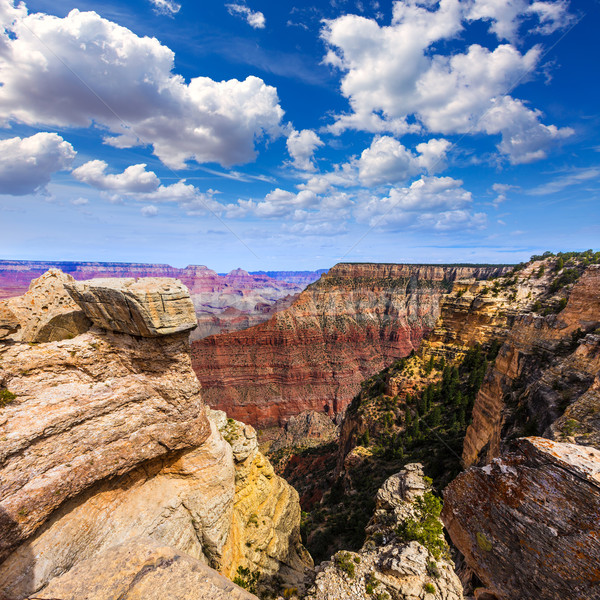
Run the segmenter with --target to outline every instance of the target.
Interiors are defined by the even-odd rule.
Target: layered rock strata
[[[444,491],[445,502],[442,517],[454,543],[464,555],[486,587],[485,597],[501,600],[559,600],[600,598],[600,452],[595,449],[533,437],[519,440],[510,451],[484,467],[468,469],[456,478]],[[478,597],[484,597],[484,590],[478,590]]]
[[[433,328],[439,315],[440,298],[447,293],[456,279],[468,277],[485,278],[504,272],[504,267],[456,267],[372,264],[339,264],[304,291],[290,308],[273,316],[268,322],[241,332],[209,337],[193,343],[192,356],[194,369],[203,386],[205,399],[212,407],[224,410],[234,417],[261,427],[277,425],[306,409],[333,414],[342,411],[359,389],[360,382],[389,363],[417,348],[424,335]]]
[[[521,314],[516,318],[476,399],[473,411],[473,422],[468,428],[464,443],[463,462],[467,466],[480,462],[485,463],[500,455],[502,440],[509,436],[517,436],[525,431],[518,426],[525,424],[530,433],[542,434],[560,439],[577,435],[577,443],[598,444],[599,437],[597,417],[600,362],[600,336],[594,332],[600,324],[600,268],[593,266],[586,270],[570,292],[565,308],[556,315],[543,316],[532,313]]]
[[[157,326],[155,337],[143,337],[97,327],[72,339],[36,344],[0,341],[0,389],[3,393],[0,409],[0,587],[11,600],[35,594],[53,578],[125,541],[148,536],[177,555],[184,553],[230,575],[246,563],[260,566],[268,577],[282,572],[297,577],[310,562],[299,542],[299,509],[297,496],[284,481],[275,476],[251,479],[245,475],[248,466],[219,431],[214,419],[208,415],[190,362],[188,332],[163,334],[165,327]],[[262,522],[264,539],[277,540],[266,547],[243,545],[235,555],[229,549],[247,528],[246,510],[250,509]],[[108,294],[115,301],[104,305],[102,325],[122,329],[125,309],[120,285]],[[167,323],[166,329],[177,328],[173,314],[160,315],[160,307],[153,316],[150,310],[147,323]],[[254,471],[267,474],[270,464],[258,452],[250,446]],[[154,297],[156,281],[150,281],[145,295],[141,279],[134,285],[142,298]],[[190,561],[167,558],[163,565],[186,563],[185,571],[199,573]],[[90,318],[98,318],[92,303],[81,302]],[[235,507],[246,497],[253,498],[243,510]],[[244,476],[248,482],[243,486],[235,482]],[[121,581],[122,573],[114,573],[114,581]],[[137,321],[137,331],[148,333]]]
[[[419,520],[418,501],[431,489],[423,477],[421,464],[408,464],[402,471],[386,480],[377,494],[376,510],[367,528],[368,540],[358,553],[341,551],[318,567],[315,581],[305,600],[369,600],[373,598],[392,598],[396,600],[463,600],[462,587],[450,560],[439,555],[435,556],[423,545],[417,541],[406,541],[397,533],[408,520]]]

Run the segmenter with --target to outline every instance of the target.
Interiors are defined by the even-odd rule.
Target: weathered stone
[[[520,439],[511,451],[481,468],[472,467],[457,477],[445,490],[445,503],[442,517],[453,541],[487,588],[485,592],[503,600],[574,600],[600,598],[600,451],[593,448],[555,442],[537,437]]]
[[[91,322],[72,299],[65,287],[75,280],[70,276],[57,269],[51,269],[47,273],[32,281],[28,291],[22,296],[3,301],[4,310],[0,304],[0,337],[6,337],[11,333],[14,340],[33,343],[40,343],[72,338],[87,331],[91,326]],[[3,336],[1,330],[5,331]]]
[[[83,561],[66,574],[51,581],[41,594],[46,598],[59,598],[63,600],[113,600],[117,597],[121,600],[246,600],[257,600],[256,596],[239,587],[203,563],[169,546],[162,546],[148,538],[139,538],[111,548],[90,559]]]
[[[66,286],[72,297],[96,326],[112,331],[145,337],[154,337],[188,331],[195,328],[197,324],[194,308],[188,290],[179,281],[167,278],[142,278],[138,279],[128,278],[108,278],[78,282],[74,281]]]
[[[0,339],[16,332],[20,326],[20,322],[14,313],[10,310],[6,301],[4,302],[0,302]]]
[[[408,519],[415,517],[415,500],[431,489],[423,477],[422,465],[416,464],[407,464],[403,470],[387,479],[377,494],[376,510],[366,529],[368,538],[359,553],[339,551],[332,559],[319,565],[314,583],[305,600],[371,600],[375,597],[399,600],[463,600],[462,587],[450,560],[442,556],[436,559],[427,548],[416,541],[406,542],[399,538],[396,529]]]

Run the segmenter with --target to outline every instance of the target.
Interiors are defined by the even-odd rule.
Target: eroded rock
[[[73,281],[66,286],[73,298],[95,325],[107,330],[143,337],[153,337],[190,331],[196,327],[197,323],[193,305],[188,290],[179,281],[168,278],[107,278],[78,282]]]
[[[518,440],[512,450],[483,467],[469,469],[457,477],[444,491],[445,503],[442,517],[453,541],[487,588],[486,592],[502,600],[574,600],[600,598],[600,451],[593,448],[555,442],[537,437]]]
[[[65,600],[112,600],[116,598],[123,600],[226,600],[257,600],[256,596],[239,587],[203,563],[169,546],[161,546],[151,539],[140,538],[109,549],[90,559],[80,563],[68,573],[53,580],[43,592],[44,597]]]

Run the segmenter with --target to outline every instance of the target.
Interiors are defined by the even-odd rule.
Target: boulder
[[[444,491],[445,503],[442,516],[452,540],[485,586],[487,596],[505,600],[574,600],[600,598],[600,452],[594,448],[556,442],[538,437],[520,439],[510,451],[483,467],[473,467],[460,474]]]
[[[187,289],[180,281],[168,278],[150,278],[103,278],[80,282],[73,281],[66,286],[73,299],[81,308],[86,315],[96,326],[108,330],[143,337],[155,337],[189,331],[198,326],[193,304]]]

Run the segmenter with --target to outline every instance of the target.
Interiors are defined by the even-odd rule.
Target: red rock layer
[[[291,289],[291,294],[299,290],[295,283],[280,281],[261,273],[252,275],[241,269],[236,269],[225,275],[220,275],[205,266],[191,265],[181,269],[164,264],[75,262],[15,261],[0,261],[0,299],[20,295],[26,292],[31,281],[44,273],[51,268],[57,268],[79,280],[91,279],[101,277],[170,277],[180,279],[188,288],[191,294],[223,291],[229,289],[249,290],[272,286]]]
[[[343,410],[359,390],[361,381],[418,347],[422,338],[434,325],[439,315],[440,299],[455,279],[469,277],[486,278],[499,272],[499,267],[457,267],[380,264],[342,264],[335,267],[304,291],[290,308],[274,316],[267,322],[244,331],[206,338],[192,343],[192,358],[194,369],[203,387],[203,396],[212,407],[227,411],[228,415],[260,427],[276,425],[305,410],[325,411],[331,414]]]

